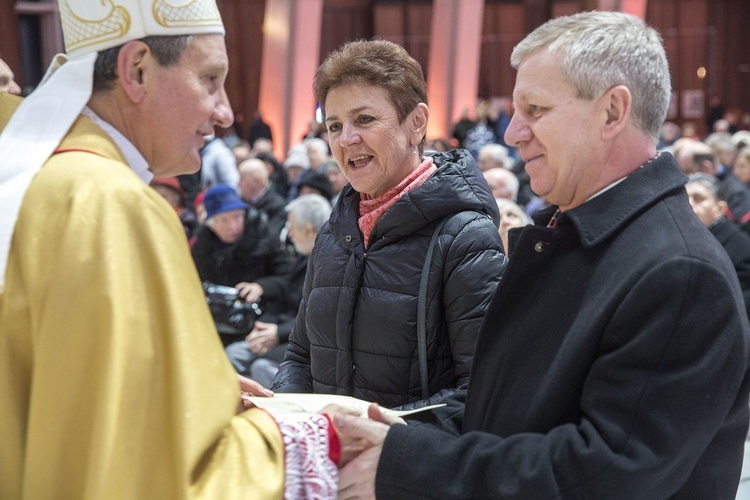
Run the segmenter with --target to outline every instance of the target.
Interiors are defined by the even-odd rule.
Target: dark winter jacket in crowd
[[[296,261],[287,275],[283,295],[278,302],[278,310],[269,309],[267,314],[262,315],[259,319],[262,321],[272,322],[278,325],[278,329],[277,333],[280,343],[284,344],[288,342],[302,298],[302,294],[307,265],[310,256],[298,255]]]
[[[717,238],[728,254],[737,274],[743,294],[746,308],[750,316],[750,236],[737,225],[723,216],[709,228],[711,233]]]
[[[272,235],[269,231],[266,216],[255,209],[251,207],[247,213],[244,230],[239,240],[231,244],[223,243],[208,226],[202,226],[198,231],[191,250],[201,280],[232,287],[241,282],[256,282],[264,288],[263,300],[278,300],[284,292],[286,276],[291,267],[292,262],[287,252],[282,249],[277,235]]]
[[[670,154],[663,154],[612,188],[561,215],[555,228],[546,227],[556,206],[534,215],[536,225],[510,230],[510,262],[487,312],[477,344],[461,437],[431,427],[392,426],[386,438],[377,471],[377,498],[398,499],[430,498],[575,499],[733,499],[739,480],[748,421],[748,366],[750,334],[739,285],[726,253],[693,213],[684,186],[686,180]]]
[[[726,198],[730,214],[735,223],[745,226],[745,231],[750,231],[750,191],[746,185],[735,176],[727,167],[721,166],[721,170],[716,176],[722,183],[726,191]]]
[[[282,231],[287,221],[287,214],[285,209],[286,203],[285,199],[271,186],[263,196],[251,205],[267,215],[269,232],[276,237],[276,239],[281,246],[282,243],[279,238]]]
[[[390,407],[418,402],[417,406],[438,401],[458,387],[465,387],[468,381],[476,339],[485,309],[507,262],[497,230],[497,206],[475,162],[466,151],[460,150],[435,155],[437,171],[421,185],[398,200],[378,221],[366,251],[358,225],[360,195],[349,186],[342,192],[329,221],[320,231],[309,262],[302,303],[290,341],[289,348],[272,387],[279,392],[310,392],[349,395]],[[430,401],[423,401],[417,347],[417,316],[418,290],[427,248],[437,225],[446,218],[433,252],[427,291],[426,338]]]
[[[291,331],[292,331],[301,299],[307,264],[309,257],[298,255],[296,260],[287,276],[283,296],[272,303],[263,305],[263,313],[258,319],[259,321],[277,324],[277,334],[280,343],[262,356],[280,363],[284,358]],[[246,344],[243,338],[243,348]]]

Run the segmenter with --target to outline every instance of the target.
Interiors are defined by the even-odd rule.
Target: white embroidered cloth
[[[336,498],[338,486],[338,469],[329,456],[329,421],[324,415],[309,415],[305,418],[293,417],[277,419],[282,434],[285,451],[285,500],[323,500]]]

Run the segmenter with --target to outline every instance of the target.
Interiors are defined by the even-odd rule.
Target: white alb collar
[[[126,161],[142,181],[149,185],[155,175],[149,170],[149,166],[146,160],[129,140],[110,124],[106,122],[87,106],[80,113],[89,118],[102,128],[103,131],[112,139],[122,152]]]

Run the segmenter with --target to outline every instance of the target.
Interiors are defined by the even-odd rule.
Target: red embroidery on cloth
[[[377,222],[383,214],[405,194],[418,187],[424,183],[432,174],[438,168],[434,165],[431,157],[426,157],[422,163],[400,183],[387,191],[380,196],[374,199],[369,198],[366,194],[362,193],[359,206],[360,214],[358,224],[363,236],[365,247],[367,249],[369,238]]]
[[[329,455],[329,435],[332,425],[328,417],[324,415],[314,415],[301,418],[292,417],[277,420],[282,435],[285,451],[285,499],[292,500],[323,500],[336,498],[338,485],[338,468]]]
[[[329,458],[338,466],[340,462],[341,456],[341,444],[339,439],[336,433],[333,423],[329,415],[323,414],[328,421],[329,454]]]

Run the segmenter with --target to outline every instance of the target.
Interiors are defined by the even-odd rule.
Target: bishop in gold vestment
[[[10,249],[4,287],[0,298],[0,499],[237,499],[282,498],[285,452],[278,423],[258,408],[235,416],[239,394],[237,379],[218,338],[177,216],[165,200],[134,173],[111,138],[89,119],[80,116],[57,150],[32,181],[21,206]],[[0,131],[21,99],[0,93]]]

